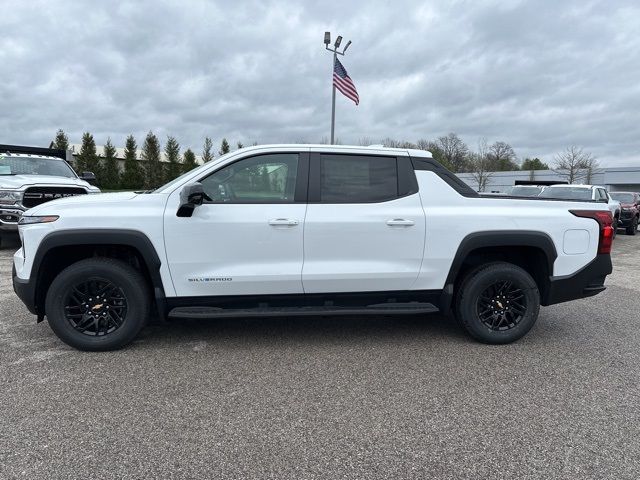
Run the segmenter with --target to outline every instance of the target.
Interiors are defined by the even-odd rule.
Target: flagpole
[[[334,48],[329,48],[330,40],[330,32],[325,32],[324,37],[324,42],[326,50],[333,52],[333,59],[331,80],[332,82],[332,102],[331,125],[331,135],[330,142],[332,146],[335,141],[335,107],[336,89],[333,78],[337,58],[337,54],[344,55],[347,49],[351,44],[350,40],[340,53],[339,49],[342,40],[342,36],[338,36],[334,44]]]
[[[333,72],[335,67],[337,55],[335,51],[333,56],[332,75],[332,103],[331,126],[331,135],[330,144],[333,145],[334,143],[335,118],[335,109],[336,89],[335,85],[333,81]]]

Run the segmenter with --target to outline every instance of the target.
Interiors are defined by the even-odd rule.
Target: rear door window
[[[397,161],[395,157],[352,155],[343,155],[321,154],[320,159],[320,202],[325,203],[371,203],[388,201],[398,197],[398,176]]]

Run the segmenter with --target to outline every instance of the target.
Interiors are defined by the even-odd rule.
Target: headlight
[[[6,190],[0,190],[0,204],[8,205],[12,205],[20,201],[21,197],[21,193],[16,191]]]
[[[22,216],[19,221],[19,225],[26,225],[42,223],[50,223],[56,221],[60,216]]]

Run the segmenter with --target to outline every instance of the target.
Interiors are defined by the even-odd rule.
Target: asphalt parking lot
[[[597,297],[541,309],[540,321],[523,340],[508,346],[486,346],[471,341],[446,317],[298,318],[174,322],[167,326],[149,326],[132,346],[117,352],[84,354],[59,342],[46,323],[37,324],[13,293],[10,278],[12,249],[0,250],[0,478],[40,479],[95,478],[363,478],[433,478],[444,479],[515,478],[638,479],[640,473],[640,237],[618,236],[614,246],[614,274],[608,278],[609,289]]]

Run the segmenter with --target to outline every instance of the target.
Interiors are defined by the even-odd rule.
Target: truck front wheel
[[[538,316],[540,304],[539,290],[533,278],[524,270],[516,265],[505,262],[495,262],[480,267],[470,272],[463,280],[458,290],[456,302],[456,315],[459,322],[471,336],[482,342],[493,344],[504,344],[512,342],[524,336],[534,325]]]
[[[118,349],[131,342],[145,325],[149,310],[149,291],[145,277],[138,271],[122,261],[105,258],[91,258],[74,263],[62,271],[53,281],[47,293],[45,305],[48,322],[52,329],[60,339],[69,345],[81,350],[97,351]]]

